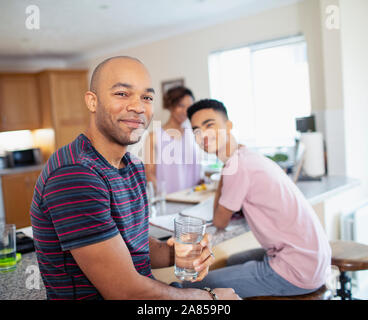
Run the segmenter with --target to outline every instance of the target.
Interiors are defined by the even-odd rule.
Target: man
[[[229,257],[227,268],[213,270],[203,281],[193,284],[184,284],[185,287],[199,287],[208,286],[233,287],[240,297],[263,296],[282,296],[306,294],[314,291],[324,284],[330,270],[331,252],[329,244],[323,229],[313,209],[296,186],[277,164],[269,159],[238,144],[231,133],[232,123],[228,118],[226,109],[220,101],[206,99],[193,104],[187,111],[198,145],[208,153],[215,153],[224,164],[224,166],[214,202],[214,215],[213,222],[216,227],[221,229],[227,226],[234,212],[242,211],[251,230],[263,249],[256,249]]]
[[[56,151],[49,159],[37,182],[31,209],[31,215],[36,251],[41,274],[46,287],[48,299],[211,299],[212,295],[204,290],[175,288],[155,280],[151,272],[151,268],[169,266],[173,264],[173,240],[163,243],[148,237],[148,211],[144,168],[143,163],[125,151],[128,145],[138,142],[142,134],[152,120],[152,105],[154,97],[150,76],[144,65],[136,59],[129,57],[113,57],[102,62],[93,72],[90,89],[85,95],[85,101],[90,113],[90,122],[87,132],[79,136],[71,143]],[[208,272],[208,267],[213,261],[209,245],[209,239],[207,235],[202,241],[203,252],[197,260],[200,281]],[[238,298],[232,289],[213,289],[220,299],[234,299]]]

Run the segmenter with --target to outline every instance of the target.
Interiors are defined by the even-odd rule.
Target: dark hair
[[[227,111],[223,103],[217,100],[213,99],[202,99],[190,106],[187,111],[187,115],[190,121],[194,113],[200,110],[205,109],[212,109],[215,111],[222,113],[225,117],[228,120],[228,116]]]
[[[163,106],[165,109],[169,109],[172,107],[177,105],[182,98],[188,95],[192,97],[193,100],[195,100],[193,94],[191,90],[187,88],[182,86],[180,86],[169,89],[164,96],[164,102]]]

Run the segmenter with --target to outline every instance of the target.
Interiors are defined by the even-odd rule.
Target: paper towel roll
[[[309,132],[301,134],[300,141],[304,144],[306,149],[303,167],[304,174],[310,177],[322,177],[325,173],[324,150],[323,141],[323,137],[322,133],[318,132]]]

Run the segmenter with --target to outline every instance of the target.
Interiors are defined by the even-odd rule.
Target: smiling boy
[[[222,103],[216,100],[205,99],[197,102],[188,109],[188,114],[197,142],[204,151],[215,154],[224,164],[220,182],[215,196],[213,224],[220,229],[225,228],[229,223],[233,213],[242,210],[251,230],[263,248],[240,253],[229,258],[227,267],[210,272],[204,280],[195,284],[184,284],[185,286],[196,287],[208,286],[217,287],[232,287],[241,297],[262,296],[285,296],[306,294],[315,291],[324,284],[330,271],[331,251],[326,235],[313,209],[293,182],[276,163],[242,145],[238,145],[235,138],[231,133],[232,123],[228,118],[226,109]]]

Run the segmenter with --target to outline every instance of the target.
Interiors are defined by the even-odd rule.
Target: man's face
[[[145,130],[149,125],[152,118],[153,108],[154,91],[151,84],[151,79],[145,67],[137,61],[129,59],[116,59],[108,62],[101,72],[98,82],[97,90],[96,94],[97,98],[97,107],[95,110],[95,117],[96,125],[100,132],[111,141],[124,146],[138,142]]]
[[[196,141],[201,148],[208,153],[213,153],[217,154],[219,150],[225,148],[226,144],[227,135],[231,127],[231,122],[226,119],[224,115],[212,109],[203,109],[196,112],[192,115],[191,122]]]

